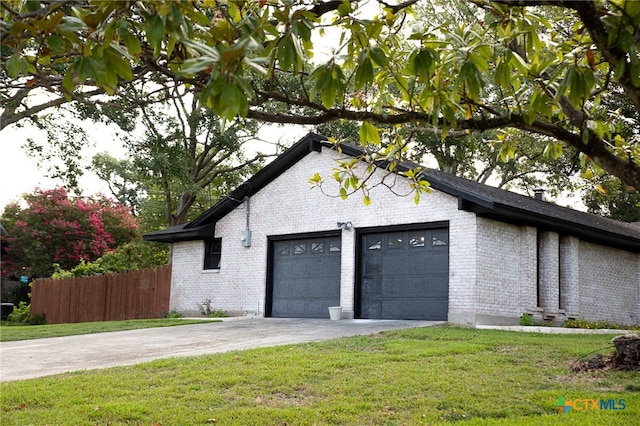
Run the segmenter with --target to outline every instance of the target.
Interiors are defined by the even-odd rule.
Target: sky
[[[0,132],[0,214],[10,202],[21,202],[23,193],[31,193],[36,189],[50,189],[64,185],[62,181],[47,177],[47,164],[38,164],[37,160],[28,156],[26,151],[23,147],[29,138],[46,143],[46,133],[32,126],[26,125],[22,127],[8,126]],[[126,151],[115,137],[115,128],[104,124],[92,124],[84,126],[94,146],[86,146],[80,154],[88,165],[95,154],[106,151],[116,158],[125,158]],[[308,133],[309,129],[298,126],[290,126],[286,127],[273,125],[263,128],[260,133],[259,137],[274,144],[278,142],[292,144]],[[108,186],[89,170],[78,180],[84,196],[89,196],[101,193],[111,197]],[[252,147],[257,151],[270,152],[274,150],[274,145],[259,144]]]
[[[9,126],[0,131],[0,212],[9,202],[21,201],[23,193],[32,193],[36,188],[45,189],[50,189],[63,185],[62,181],[52,179],[47,177],[47,165],[38,163],[36,159],[28,156],[26,151],[23,147],[29,137],[37,141],[46,141],[46,133],[28,125],[20,128]],[[95,138],[96,147],[89,146],[81,155],[89,161],[94,154],[103,151],[107,151],[120,158],[124,152],[121,145],[114,143],[113,132],[105,126],[96,125],[87,133]],[[88,173],[80,179],[80,187],[86,189],[84,195],[92,195],[98,193],[109,194],[108,186],[99,180],[97,176],[92,173]]]

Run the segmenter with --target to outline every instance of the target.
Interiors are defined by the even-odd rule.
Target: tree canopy
[[[145,88],[127,87],[127,97],[120,94],[88,104],[77,104],[69,108],[75,120],[84,119],[94,122],[105,123],[118,130],[114,137],[126,149],[126,158],[118,159],[105,152],[93,156],[91,169],[108,185],[114,197],[120,202],[130,207],[136,216],[145,216],[143,226],[148,230],[156,230],[160,227],[179,225],[196,217],[257,169],[269,155],[248,150],[246,146],[259,140],[256,134],[260,126],[255,120],[239,119],[225,125],[211,110],[198,105],[197,94],[187,91],[184,86],[178,86],[167,96],[152,94]],[[82,148],[77,141],[90,139],[82,127],[68,121],[47,117],[48,125],[46,147],[31,140],[27,148],[32,155],[48,160],[59,153],[56,177],[65,177],[69,187],[77,190],[77,175],[82,173],[81,157],[70,150],[71,145],[78,154]],[[132,98],[152,100],[149,105],[132,102]],[[201,200],[206,205],[203,209],[199,204]]]
[[[381,146],[378,158],[401,160],[406,146],[400,138],[385,138],[380,126],[420,125],[444,138],[471,132],[514,128],[540,135],[546,143],[546,155],[557,159],[566,145],[579,152],[582,168],[597,171],[601,168],[635,188],[640,188],[640,147],[638,131],[626,135],[621,129],[625,118],[614,108],[603,115],[597,112],[612,98],[623,97],[634,111],[640,111],[640,2],[620,0],[573,1],[569,0],[472,0],[456,2],[471,11],[464,20],[419,19],[421,14],[437,12],[451,3],[443,0],[369,1],[326,0],[166,1],[2,1],[0,35],[2,42],[2,127],[17,122],[53,105],[71,101],[82,102],[98,94],[116,94],[125,82],[154,83],[160,92],[184,83],[199,94],[199,101],[225,120],[246,117],[274,123],[317,124],[343,119],[360,122],[360,142]],[[507,141],[501,147],[504,156],[510,156],[516,148]],[[44,103],[32,94],[51,93]]]
[[[27,194],[23,197],[29,206],[22,208],[17,204],[7,205],[2,215],[4,224],[8,232],[6,252],[2,254],[3,266],[3,273],[17,276],[24,275],[31,277],[48,277],[53,273],[55,264],[64,269],[70,269],[82,261],[91,261],[97,259],[117,247],[139,238],[138,225],[128,208],[103,198],[95,199],[70,199],[64,189],[58,188],[51,190],[37,190],[32,194]]]

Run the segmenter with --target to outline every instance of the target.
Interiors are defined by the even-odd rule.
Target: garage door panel
[[[392,298],[407,298],[411,295],[420,295],[426,293],[428,290],[428,283],[421,277],[416,277],[411,279],[407,279],[399,278],[386,280],[384,288],[383,296],[385,299]]]
[[[439,256],[428,255],[432,257],[432,261],[429,267],[422,268],[422,271],[426,274],[433,276],[444,275],[448,277],[448,256],[445,255]]]
[[[339,237],[322,237],[316,238],[300,239],[274,242],[272,255],[273,273],[271,288],[271,316],[276,317],[326,318],[328,314],[328,306],[337,306],[340,302],[340,267],[341,245]]]
[[[430,298],[437,299],[437,298],[446,300],[448,297],[448,277],[434,277],[430,282]]]
[[[364,318],[393,319],[415,319],[446,320],[448,312],[448,230],[443,228],[362,235],[361,241],[361,261],[360,316]]]
[[[311,280],[307,278],[301,278],[300,280],[290,281],[279,281],[277,291],[274,287],[273,297],[274,295],[274,300],[279,299],[285,300],[308,299],[314,299],[327,298],[332,299],[339,298],[339,287],[330,286],[323,280]]]
[[[399,300],[390,300],[383,303],[380,315],[383,319],[388,319],[442,320],[442,317],[447,315],[448,308],[446,299],[412,300],[401,299]]]
[[[381,300],[369,300],[369,302],[365,305],[362,308],[361,316],[364,318],[378,319],[383,318],[382,308],[383,306]]]
[[[362,297],[372,301],[377,300],[382,300],[382,279],[366,279],[366,278],[362,281],[362,285],[361,289],[362,293]]]

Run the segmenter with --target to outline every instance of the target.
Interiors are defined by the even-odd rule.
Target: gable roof
[[[189,223],[150,233],[143,235],[144,240],[160,242],[174,242],[210,238],[213,234],[212,226],[220,219],[240,205],[246,197],[255,194],[294,164],[302,159],[311,152],[321,152],[323,142],[326,138],[313,133],[309,133],[299,141],[249,179],[195,220]]]
[[[424,169],[422,174],[430,183],[432,188],[458,198],[458,209],[475,213],[478,216],[513,224],[530,226],[547,231],[553,231],[563,235],[576,236],[583,240],[615,247],[635,252],[640,252],[640,226],[617,221],[591,214],[578,211],[526,196],[482,184],[433,169]],[[320,152],[323,146],[332,147],[323,136],[310,133],[212,207],[198,218],[189,223],[144,235],[144,240],[162,242],[175,242],[211,238],[215,227],[215,223],[240,205],[246,197],[255,194],[311,152]],[[341,149],[344,154],[357,157],[364,153],[361,149],[353,146],[341,145]],[[401,172],[417,167],[415,163],[402,163],[395,169]]]

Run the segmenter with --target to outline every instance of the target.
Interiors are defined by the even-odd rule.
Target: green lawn
[[[611,335],[554,335],[443,327],[390,331],[383,334],[187,358],[160,360],[134,366],[67,374],[45,378],[5,383],[0,386],[1,425],[117,425],[124,424],[157,425],[317,425],[518,424],[570,424],[637,425],[640,418],[640,372],[611,372],[573,373],[569,367],[578,357],[597,351],[608,354]],[[582,400],[615,400],[618,409],[622,398],[626,408],[622,410],[594,410],[591,403],[586,404],[588,410],[572,410],[563,415],[555,408],[561,396],[567,401]]]
[[[191,320],[175,318],[170,319],[165,319],[132,320],[116,321],[92,322],[62,324],[38,325],[7,325],[6,323],[0,326],[0,341],[13,341],[53,337],[76,335],[147,328],[177,326],[196,323],[200,323],[205,320]]]

